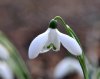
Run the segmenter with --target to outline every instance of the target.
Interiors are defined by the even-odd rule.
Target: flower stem
[[[96,72],[96,76],[95,77],[96,79],[100,79],[100,69],[98,68]]]
[[[76,39],[79,44],[81,45],[79,40],[75,33],[74,32],[65,22],[60,16],[57,16],[53,19],[57,21],[58,21],[64,26],[65,30],[66,31],[68,35]]]
[[[88,79],[88,73],[85,63],[83,54],[82,56],[77,56],[78,61],[79,60],[81,67],[83,71],[84,77],[84,79]]]
[[[73,37],[75,40],[76,38],[76,40],[79,44],[81,47],[81,44],[78,38],[74,32],[65,22],[60,16],[57,16],[53,19],[57,21],[58,21],[64,26],[65,30],[69,36]],[[85,63],[85,59],[84,54],[83,52],[81,56],[77,56],[77,60],[78,59],[80,64],[83,71],[84,77],[84,79],[88,79],[88,73]]]

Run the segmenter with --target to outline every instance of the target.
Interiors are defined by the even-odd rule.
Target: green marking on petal
[[[56,50],[56,48],[53,44],[53,49]]]
[[[51,45],[50,45],[46,47],[48,48],[46,49],[50,49]]]
[[[52,42],[51,44],[47,46],[48,49],[53,48],[51,49],[56,50],[56,48]]]

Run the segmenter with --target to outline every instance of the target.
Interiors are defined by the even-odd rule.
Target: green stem
[[[60,22],[64,27],[66,32],[70,35],[69,30],[67,29],[65,21],[59,16],[57,16],[53,19]]]
[[[65,30],[69,36],[70,36],[76,39],[79,44],[81,45],[79,40],[75,33],[73,31],[65,22],[60,16],[57,16],[53,19],[57,21],[58,21],[64,26]]]
[[[69,36],[73,37],[75,40],[76,38],[76,40],[79,44],[81,46],[80,42],[78,38],[74,32],[65,22],[60,16],[57,16],[53,19],[60,22],[62,22],[60,23],[64,26],[65,30]],[[86,79],[88,79],[88,73],[85,63],[84,53],[82,53],[82,56],[77,56],[77,60],[78,59],[80,64],[83,71],[84,77]]]
[[[99,79],[100,79],[100,69],[98,69],[96,74],[96,78]]]
[[[0,44],[1,44],[8,50],[10,57],[7,61],[9,65],[12,69],[12,70],[17,77],[19,79],[31,79],[30,74],[27,68],[25,63],[24,62],[22,58],[19,54],[17,50],[14,46],[5,35],[5,34],[0,31]]]
[[[83,71],[84,77],[84,79],[88,79],[88,72],[85,64],[84,57],[82,56],[77,56],[77,60],[78,59],[80,64]]]

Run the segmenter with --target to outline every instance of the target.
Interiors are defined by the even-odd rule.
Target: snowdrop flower
[[[28,55],[30,59],[32,59],[38,56],[40,52],[41,53],[44,53],[50,50],[51,49],[54,51],[59,51],[60,49],[60,44],[61,42],[63,46],[72,54],[78,56],[76,55],[81,55],[82,53],[82,49],[81,48],[75,39],[69,36],[58,31],[57,27],[56,29],[57,25],[57,24],[55,20],[51,20],[49,28],[43,33],[37,36],[31,43],[29,47]]]
[[[7,49],[1,44],[0,45],[0,59],[5,60],[7,60],[9,57],[9,53]]]
[[[13,79],[13,74],[11,70],[8,65],[4,62],[0,62],[0,77],[2,77],[4,79]]]
[[[82,78],[84,77],[83,74],[81,67],[78,61],[79,60],[74,59],[76,58],[67,57],[69,58],[64,58],[63,60],[58,63],[54,70],[54,76],[56,79],[60,79],[65,76],[70,74],[71,73],[75,72],[79,74]]]

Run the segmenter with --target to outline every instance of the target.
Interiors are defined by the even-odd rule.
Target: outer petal
[[[82,54],[82,49],[81,48],[75,39],[65,34],[61,33],[58,31],[57,31],[59,38],[63,46],[72,54],[77,56]]]
[[[80,65],[78,61],[79,60],[73,59],[75,58],[67,57],[69,58],[64,58],[64,59],[60,61],[54,70],[54,77],[57,79],[62,79],[62,77],[64,77],[66,75],[72,74],[71,73],[76,71],[76,73],[78,73],[83,79],[83,73]]]
[[[13,79],[13,74],[11,70],[7,64],[3,62],[0,62],[0,76],[4,78],[2,79]]]
[[[48,34],[47,38],[48,38],[46,42],[45,43],[45,44],[41,50],[40,53],[44,53],[49,51],[51,48],[47,48],[48,44],[49,46],[51,42],[50,43],[49,34],[51,29],[49,27],[48,29]]]
[[[0,45],[0,59],[7,60],[9,57],[9,53],[7,49],[1,44]]]
[[[41,51],[45,45],[46,41],[47,43],[48,38],[48,34],[49,30],[47,30],[47,31],[37,36],[31,43],[29,47],[28,55],[30,59],[32,59],[38,56],[38,55]]]

